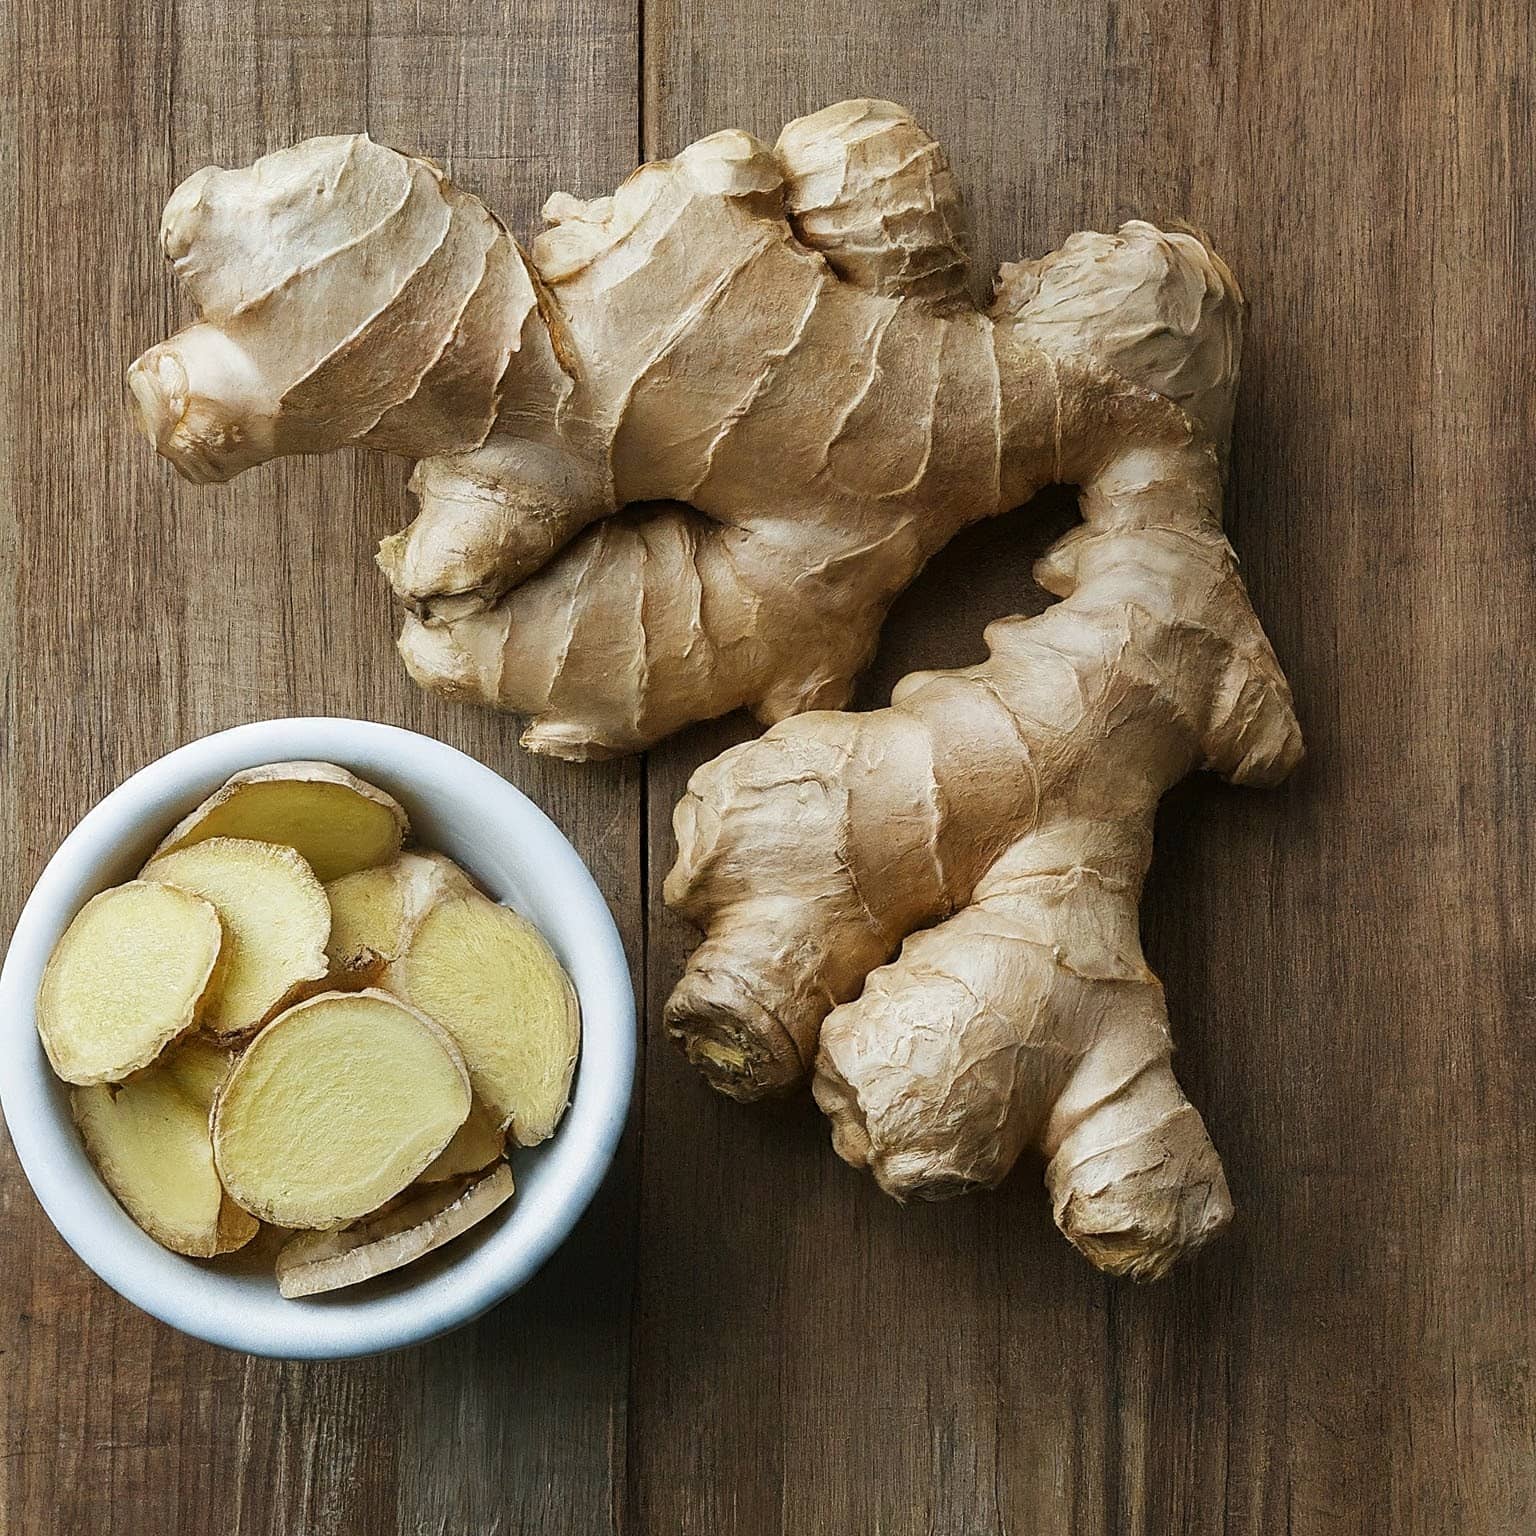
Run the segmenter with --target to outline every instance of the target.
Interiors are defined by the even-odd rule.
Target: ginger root
[[[269,1024],[241,1055],[215,1103],[212,1133],[215,1163],[229,1195],[249,1213],[280,1226],[317,1229],[338,1227],[373,1212],[415,1180],[445,1148],[467,1118],[471,1105],[469,1078],[457,1048],[437,1023],[380,991],[326,993],[297,1004]]]
[[[1239,292],[1226,268],[1195,238],[1129,222],[1116,234],[1077,234],[1044,260],[1003,267],[990,308],[972,302],[959,197],[939,146],[895,104],[858,99],[788,124],[772,149],[742,131],[723,131],[635,172],[611,198],[551,197],[544,231],[526,254],[487,211],[431,164],[355,136],[312,139],[241,170],[202,169],[177,190],[165,210],[161,241],[201,318],[133,364],[129,379],[145,433],[188,479],[221,480],[277,456],[358,444],[415,458],[416,522],[382,544],[379,560],[408,613],[399,646],[418,682],[529,716],[528,748],[577,759],[638,750],[690,722],[747,706],[765,722],[844,705],[892,600],[962,527],[1021,504],[1050,481],[1077,482],[1088,504],[1121,505],[1144,474],[1183,484],[1214,511],[1237,355]]]
[[[1137,909],[1159,797],[1192,769],[1209,768],[1238,784],[1275,784],[1303,755],[1288,687],[1251,607],[1219,519],[1240,344],[1241,299],[1230,273],[1196,239],[1129,224],[1115,237],[1078,235],[1043,263],[1004,269],[988,333],[999,382],[974,394],[975,420],[999,447],[951,460],[952,440],[931,429],[957,394],[911,399],[913,425],[882,417],[883,435],[852,431],[864,405],[845,418],[827,465],[835,470],[851,435],[866,476],[880,463],[898,499],[933,475],[970,496],[974,464],[1001,475],[990,512],[1045,477],[1079,484],[1084,522],[1048,551],[1035,575],[1061,601],[1036,618],[1005,618],[986,629],[989,658],[976,666],[907,676],[886,708],[865,714],[819,712],[788,720],[698,769],[674,816],[679,852],[664,895],[706,933],[665,1008],[667,1029],[716,1088],[743,1100],[788,1091],[810,1077],[839,1153],[899,1199],[941,1197],[998,1183],[1027,1148],[1042,1152],[1058,1226],[1093,1263],[1112,1273],[1152,1279],[1226,1225],[1232,1209],[1223,1170],[1200,1117],[1174,1079],[1164,994],[1141,954]],[[932,379],[914,356],[886,381],[896,393],[927,392]],[[947,322],[962,334],[985,323],[961,310]],[[884,356],[905,320],[895,316],[876,351]]]
[[[155,851],[155,858],[216,836],[281,844],[295,849],[323,883],[393,859],[410,827],[405,811],[390,795],[334,764],[306,760],[268,764],[238,772],[176,826]]]
[[[146,433],[189,478],[219,480],[278,455],[358,444],[412,456],[419,516],[379,557],[407,613],[400,649],[419,682],[527,715],[530,749],[579,759],[636,750],[691,722],[746,705],[774,729],[699,770],[676,817],[680,852],[666,894],[707,932],[667,1010],[668,1026],[715,1084],[744,1099],[787,1089],[811,1075],[840,1152],[902,1198],[997,1183],[1027,1146],[1043,1151],[1059,1225],[1093,1261],[1114,1272],[1153,1277],[1224,1225],[1232,1209],[1218,1157],[1173,1077],[1163,997],[1140,952],[1136,910],[1158,797],[1197,766],[1252,785],[1279,780],[1302,755],[1288,688],[1239,579],[1219,518],[1241,340],[1242,296],[1230,271],[1198,238],[1136,221],[1000,270],[989,308],[971,302],[958,196],[940,150],[899,106],[854,100],[789,124],[772,150],[743,132],[715,133],[590,204],[557,194],[529,255],[433,166],[357,137],[309,141],[241,171],[201,171],[170,200],[162,241],[200,308],[200,323],[141,357],[129,375]],[[892,600],[959,529],[1023,503],[1053,481],[1078,486],[1084,518],[1036,571],[1061,602],[1040,617],[993,624],[980,666],[905,678],[885,711],[840,714]]]
[[[327,974],[326,946],[332,921],[325,891],[304,859],[293,848],[272,843],[217,836],[153,857],[139,878],[183,889],[212,903],[224,927],[226,951],[218,979],[200,1022],[212,1034],[229,1037],[246,1033],[260,1026]]]
[[[216,984],[224,932],[214,905],[197,895],[150,881],[135,881],[100,893],[83,907],[58,943],[44,972],[35,1009],[39,1034],[55,1073],[70,1084],[88,1085],[120,1081],[154,1061],[167,1046],[193,1030]]]
[[[1159,795],[1194,767],[1214,768],[1237,784],[1274,784],[1301,752],[1287,689],[1249,608],[1208,496],[1189,500],[1180,480],[1151,471],[1134,477],[1121,504],[1095,507],[1082,534],[1048,558],[1043,577],[1065,600],[1035,619],[1006,619],[987,628],[989,659],[973,667],[904,678],[889,708],[866,714],[819,713],[784,723],[698,769],[675,816],[679,855],[665,897],[707,933],[666,1007],[666,1027],[715,1086],[743,1100],[789,1089],[814,1072],[814,1097],[831,1119],[836,1150],[899,1198],[934,1198],[1000,1182],[1026,1147],[1043,1152],[1058,1225],[1091,1260],[1108,1271],[1150,1279],[1225,1225],[1232,1213],[1222,1168],[1199,1116],[1174,1081],[1164,993],[1141,955],[1137,908]]]
[[[95,1086],[74,1089],[71,1106],[88,1152],[109,1188],[136,1223],[165,1247],[190,1256],[212,1257],[238,1249],[255,1236],[259,1223],[227,1197],[214,1165],[209,1118],[214,1098],[229,1069],[229,1054],[206,1041],[195,1039],[172,1049],[162,1060],[121,1087]]]

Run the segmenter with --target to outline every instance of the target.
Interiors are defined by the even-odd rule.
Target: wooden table
[[[357,714],[428,731],[494,764],[550,811],[592,863],[623,930],[648,1019],[642,1078],[620,1163],[579,1233],[528,1289],[473,1329],[391,1358],[325,1366],[243,1359],[185,1340],[114,1298],[54,1237],[7,1149],[0,1153],[0,1527],[10,1536],[202,1533],[944,1533],[1524,1533],[1536,1528],[1532,1275],[1536,1190],[1532,941],[1536,565],[1531,9],[1513,0],[1472,4],[899,0],[866,17],[848,0],[533,0],[521,5],[439,0],[14,0],[5,27],[2,451],[5,928],[52,848],[96,798],[152,757],[211,729],[294,711]],[[1258,608],[1294,681],[1313,756],[1290,788],[1262,796],[1192,781],[1166,803],[1146,909],[1149,955],[1168,983],[1186,1082],[1225,1155],[1241,1218],[1220,1246],[1154,1289],[1106,1282],[1054,1235],[1034,1168],[993,1196],[902,1211],[833,1157],[811,1107],[747,1112],[707,1092],[656,1027],[690,936],[660,905],[673,804],[691,767],[747,731],[739,720],[696,729],[645,760],[575,769],[521,755],[510,722],[421,697],[402,675],[372,544],[407,515],[399,462],[361,457],[285,463],[213,492],[181,485],[127,430],[121,380],[126,361],[184,316],[153,240],[160,205],[181,177],[319,132],[357,129],[431,153],[523,230],[549,190],[604,193],[636,162],[728,124],[772,136],[787,117],[859,92],[908,101],[946,143],[975,215],[979,268],[1132,215],[1194,222],[1230,257],[1253,301],[1228,519]],[[1026,573],[1043,537],[1026,514],[961,539],[896,611],[866,700],[911,666],[975,659],[984,620],[1039,601]]]

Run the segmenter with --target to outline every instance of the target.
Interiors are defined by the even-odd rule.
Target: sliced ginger
[[[417,1183],[437,1183],[480,1172],[488,1167],[503,1155],[506,1145],[506,1130],[499,1122],[499,1117],[475,1098],[468,1117],[442,1152],[418,1177]]]
[[[512,1173],[501,1160],[510,1141],[529,1146],[551,1135],[566,1106],[580,1037],[576,993],[549,945],[528,921],[484,895],[455,863],[433,852],[400,852],[406,817],[390,798],[329,764],[283,763],[237,775],[167,837],[136,881],[98,896],[81,911],[50,960],[38,998],[38,1028],[57,1072],[76,1086],[71,1102],[89,1153],[109,1187],[143,1229],[173,1251],[210,1258],[247,1244],[263,1222],[304,1232],[278,1256],[283,1295],[311,1295],[394,1269],[450,1240],[511,1198]]]
[[[233,1067],[235,1055],[229,1048],[205,1037],[194,1035],[166,1055],[160,1065],[181,1091],[200,1105],[206,1118],[210,1115],[216,1097]]]
[[[118,1081],[153,1062],[167,1046],[193,1028],[207,999],[216,991],[223,933],[215,906],[195,893],[145,881],[137,881],[100,893],[79,912],[56,947],[46,967],[37,1000],[37,1026],[56,1074],[68,1082],[82,1086]]]
[[[220,836],[281,844],[296,849],[323,883],[390,860],[396,855],[409,828],[405,811],[390,795],[336,765],[322,762],[296,761],[264,765],[237,773],[174,828],[155,852],[155,858]]]
[[[447,1028],[463,1052],[480,1105],[521,1145],[532,1145],[549,1137],[565,1108],[579,1043],[579,1017],[574,990],[549,945],[527,919],[485,897],[453,862],[437,854],[403,854],[391,864],[349,876],[327,887],[334,913],[330,953],[333,977],[351,973],[374,957],[387,962],[377,982]],[[482,1163],[454,1166],[454,1172],[475,1171]]]
[[[517,913],[486,898],[460,875],[459,880],[444,879],[381,978],[381,985],[437,1021],[453,1036],[464,1056],[477,1096],[518,1145],[531,1146],[551,1135],[565,1109],[579,1045],[579,1016],[575,992],[558,959],[537,929]]]
[[[210,1110],[214,1095],[229,1069],[229,1054],[198,1038],[169,1051],[161,1062],[119,1088],[99,1085],[75,1088],[71,1104],[88,1152],[108,1187],[139,1226],[168,1249],[194,1257],[211,1257],[240,1248],[256,1234],[260,1223],[228,1198],[215,1169],[210,1130]]]
[[[379,1213],[341,1231],[306,1233],[291,1240],[277,1255],[276,1269],[281,1295],[292,1299],[349,1286],[398,1268],[451,1241],[502,1206],[515,1191],[511,1169],[503,1163],[480,1179],[468,1181],[461,1179],[424,1192],[384,1213]]]
[[[323,888],[305,860],[291,847],[253,840],[216,837],[153,858],[141,878],[162,882],[211,901],[224,925],[227,955],[201,1022],[210,1032],[232,1037],[260,1026],[306,987],[327,975],[325,948],[330,932],[330,907]]]
[[[327,952],[333,976],[364,967],[373,958],[386,956],[401,931],[403,919],[402,893],[394,869],[411,855],[403,855],[393,864],[356,872],[328,884],[325,889],[331,906],[332,920]]]
[[[242,1055],[217,1100],[212,1130],[216,1166],[231,1196],[250,1213],[280,1226],[313,1229],[336,1228],[372,1212],[411,1183],[441,1153],[469,1115],[472,1095],[464,1061],[448,1034],[430,1019],[379,991],[325,993],[290,1008],[261,1032]]]
[[[467,876],[445,856],[428,853],[403,853],[390,864],[354,873],[326,885],[332,911],[332,929],[327,951],[334,971],[354,971],[375,959],[386,961],[397,959],[427,911],[444,895],[475,890]]]

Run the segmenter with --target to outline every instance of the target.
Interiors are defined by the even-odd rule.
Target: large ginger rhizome
[[[238,171],[202,170],[171,198],[161,234],[201,318],[136,362],[129,376],[147,434],[189,479],[218,481],[276,456],[359,444],[414,458],[418,518],[378,554],[407,612],[399,647],[419,682],[526,716],[529,749],[579,759],[640,750],[686,724],[745,706],[773,729],[699,769],[676,816],[680,852],[666,895],[707,934],[667,1007],[667,1026],[714,1084],[741,1099],[813,1085],[841,1151],[895,1195],[932,1197],[999,1181],[1026,1147],[1042,1149],[1059,1225],[1093,1261],[1114,1272],[1154,1276],[1229,1220],[1228,1189],[1201,1120],[1173,1079],[1163,995],[1141,954],[1136,911],[1158,797],[1195,767],[1255,785],[1278,781],[1302,755],[1288,690],[1239,577],[1219,517],[1241,339],[1242,298],[1231,274],[1198,238],[1139,223],[1071,239],[1043,260],[1003,266],[989,308],[972,301],[960,203],[941,150],[899,107],[855,100],[790,124],[771,149],[742,131],[713,134],[592,203],[557,194],[529,251],[432,164],[355,136],[312,140]],[[904,678],[884,711],[841,713],[892,601],[948,539],[1057,481],[1080,487],[1083,522],[1050,550],[1035,574],[1061,601],[1040,616],[992,624],[983,664]]]

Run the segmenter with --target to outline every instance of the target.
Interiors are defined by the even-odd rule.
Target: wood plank
[[[17,504],[15,554],[7,575],[15,607],[12,729],[6,766],[15,808],[5,827],[8,919],[52,848],[97,796],[163,748],[164,716],[141,701],[164,698],[174,712],[174,643],[183,583],[156,581],[156,572],[176,566],[157,476],[122,430],[120,377],[130,328],[163,318],[153,250],[144,248],[142,216],[168,178],[169,99],[160,87],[170,67],[171,41],[162,17],[134,18],[128,6],[62,4],[15,14],[18,351],[23,371],[7,431],[26,480]],[[230,1396],[239,1362],[220,1360],[185,1403],[178,1388],[190,1348],[121,1304],[67,1253],[30,1195],[7,1144],[4,1182],[9,1261],[0,1277],[6,1322],[5,1417],[8,1527],[50,1522],[61,1532],[120,1531],[133,1507],[158,1528],[174,1526],[182,1493],[178,1456],[183,1420]]]
[[[13,1509],[13,1474],[25,1469],[25,1462],[14,1454],[14,1430],[23,1397],[16,1387],[20,1321],[14,1314],[13,1299],[0,1279],[0,1422],[5,1426],[0,1447],[0,1512]],[[18,232],[20,207],[18,178],[20,61],[13,37],[10,47],[0,48],[0,228]],[[17,827],[18,813],[13,774],[9,770],[16,734],[15,602],[7,602],[0,617],[0,758],[7,766],[0,774],[0,821],[7,830]],[[11,259],[0,263],[0,355],[14,360],[0,381],[0,410],[6,423],[16,422],[21,405],[20,368],[13,362],[22,356],[23,334],[20,311],[20,250],[14,248]],[[0,430],[0,570],[8,581],[16,568],[19,492],[17,445],[13,431]],[[0,1219],[8,1231],[15,1231],[19,1205],[28,1199],[8,1137],[0,1136]]]
[[[644,1231],[659,1209],[711,1212],[709,1227],[680,1243],[642,1248],[630,1475],[646,1531],[710,1532],[728,1519],[744,1530],[857,1529],[949,1533],[1008,1528],[1089,1536],[1119,1528],[1103,1497],[1112,1449],[1102,1430],[1117,1383],[1078,1362],[1101,1360],[1114,1317],[1114,1295],[1054,1237],[1035,1174],[1023,1173],[994,1196],[901,1210],[833,1156],[815,1109],[742,1110],[705,1090],[653,1027],[647,1078]],[[1006,28],[956,29],[948,14],[915,5],[892,7],[881,30],[861,26],[857,6],[711,7],[666,3],[647,6],[647,153],[669,153],[700,134],[736,124],[771,140],[786,120],[851,94],[885,95],[912,104],[950,149],[973,213],[978,271],[1059,240],[1046,200],[1065,127],[1035,109],[1054,79],[1088,80],[1098,68],[1080,22],[1051,24],[1035,10]],[[1046,540],[1022,519],[966,534],[897,608],[863,703],[882,703],[894,678],[914,666],[978,660],[985,621],[1044,601],[1022,574]],[[731,720],[651,754],[650,1018],[656,1020],[693,935],[659,904],[660,883],[674,853],[669,814],[693,765],[749,729]],[[680,1316],[667,1300],[682,1284],[713,1303],[707,1355],[697,1353],[698,1313]],[[1053,137],[1034,154],[1020,146],[1042,132]],[[1059,499],[1044,519],[1060,532]]]
[[[555,816],[593,867],[640,967],[640,765],[575,770],[526,758],[508,721],[426,700],[408,682],[393,651],[394,614],[370,555],[376,539],[409,517],[401,463],[343,457],[275,466],[216,491],[182,487],[127,430],[120,379],[127,361],[186,314],[154,247],[160,205],[179,179],[210,159],[231,165],[310,133],[360,127],[438,155],[508,218],[526,220],[552,182],[621,175],[635,157],[635,22],[629,5],[590,4],[574,21],[555,3],[463,9],[390,3],[202,0],[161,8],[27,0],[17,10],[15,169],[21,242],[16,280],[22,359],[6,441],[27,474],[17,499],[18,550],[8,563],[19,662],[8,680],[5,928],[49,852],[91,803],[134,768],[182,741],[232,723],[283,713],[350,713],[426,730],[503,771]],[[219,1528],[337,1536],[350,1531],[486,1529],[503,1520],[586,1533],[609,1524],[622,1471],[632,1156],[569,1248],[507,1309],[451,1340],[381,1361],[312,1366],[242,1360],[185,1340],[120,1303],[62,1247],[28,1193],[6,1145],[0,1185],[12,1262],[0,1268],[3,1529],[100,1533]],[[588,89],[619,110],[573,113],[568,102]]]
[[[1032,1170],[995,1196],[935,1211],[897,1212],[833,1160],[811,1110],[747,1112],[713,1099],[655,1039],[647,1077],[644,1227],[678,1235],[643,1248],[629,1480],[645,1531],[768,1530],[1219,1532],[1525,1531],[1536,1507],[1530,1294],[1531,1135],[1519,1088],[1529,1060],[1527,834],[1533,681],[1516,648],[1530,643],[1531,346],[1529,16],[1512,3],[1453,10],[1432,23],[1385,4],[1173,8],[1153,3],[885,6],[879,27],[846,1],[650,0],[645,41],[648,153],[732,124],[772,137],[784,119],[849,94],[889,95],[912,104],[947,145],[976,215],[978,267],[1132,215],[1194,221],[1231,258],[1254,300],[1228,518],[1260,611],[1295,682],[1314,756],[1294,786],[1264,797],[1196,781],[1169,797],[1145,906],[1149,955],[1168,983],[1184,1080],[1225,1154],[1242,1216],[1234,1233],[1186,1272],[1147,1291],[1102,1282],[1051,1235]],[[962,540],[898,609],[865,699],[875,703],[908,666],[973,659],[985,620],[1029,602],[1027,518]],[[692,937],[659,906],[672,806],[692,765],[745,731],[734,723],[703,729],[652,758],[650,1013],[656,1017]]]

